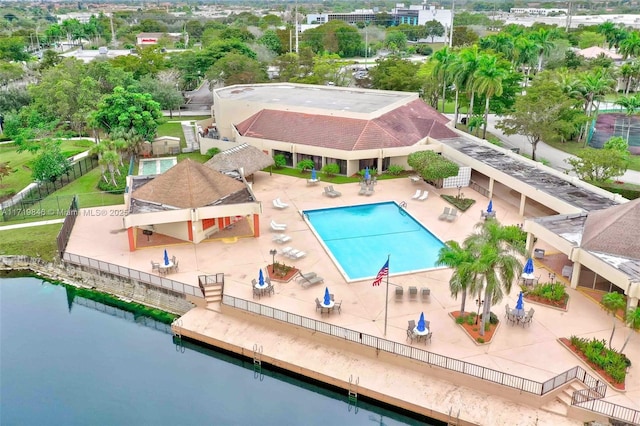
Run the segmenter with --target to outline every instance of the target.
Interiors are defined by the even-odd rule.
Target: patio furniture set
[[[428,341],[430,344],[432,337],[432,332],[430,328],[430,321],[424,321],[423,327],[417,327],[415,320],[408,320],[408,326],[406,331],[407,335],[407,338],[412,344],[414,340],[418,342],[424,341],[425,345]],[[423,315],[420,317],[423,318]]]
[[[323,313],[331,314],[331,312],[338,311],[338,313],[341,313],[341,307],[342,301],[336,303],[334,299],[334,294],[330,294],[331,300],[326,305],[324,300],[322,301],[318,298],[315,299],[316,305],[316,311],[320,311],[321,315],[325,314]]]
[[[253,295],[254,299],[256,296],[259,298],[263,296],[269,296],[275,293],[275,289],[273,284],[272,284],[268,275],[264,279],[263,284],[260,284],[256,279],[252,279],[251,283],[252,285]]]
[[[532,308],[525,312],[525,309],[510,309],[508,303],[505,307],[505,316],[508,322],[513,325],[520,324],[524,327],[531,324],[534,313],[534,309]]]
[[[299,276],[296,278],[296,282],[302,286],[303,288],[307,288],[314,285],[324,282],[324,279],[316,274],[315,272],[304,273],[300,272]]]
[[[419,293],[423,302],[429,301],[430,297],[430,289],[426,287],[422,287],[418,292],[418,288],[414,286],[409,286],[408,288],[409,300],[417,300],[418,294]],[[395,301],[402,301],[404,296],[404,288],[401,286],[396,286],[395,291]]]
[[[170,273],[178,272],[179,268],[179,263],[175,256],[172,256],[172,260],[167,263],[163,262],[165,261],[157,262],[151,261],[152,271],[157,271],[161,275],[166,275]]]

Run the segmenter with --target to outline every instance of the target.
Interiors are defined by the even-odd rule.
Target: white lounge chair
[[[284,209],[288,207],[288,204],[284,203],[278,198],[277,198],[273,200],[273,206],[278,209]]]
[[[275,234],[272,239],[274,242],[282,244],[291,240],[291,237],[285,234]]]
[[[422,191],[419,189],[417,189],[415,194],[410,198],[414,199],[418,199],[421,195]]]
[[[451,208],[447,207],[445,207],[442,214],[439,216],[439,220],[447,220],[447,219],[451,212]]]
[[[270,224],[271,229],[274,231],[281,232],[279,231],[284,231],[287,229],[287,225],[285,224],[279,224],[275,222],[272,220]]]
[[[422,196],[421,196],[416,200],[420,201],[423,201],[427,199],[428,195],[428,191],[425,190]]]
[[[292,249],[286,253],[286,256],[292,259],[299,259],[305,256],[306,256],[306,252],[295,249]]]

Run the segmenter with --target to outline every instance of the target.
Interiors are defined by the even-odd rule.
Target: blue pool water
[[[307,210],[303,212],[314,231],[348,281],[354,281],[375,277],[390,254],[389,270],[390,275],[414,272],[434,268],[439,250],[444,244],[395,202],[380,203],[313,210]]]
[[[154,175],[163,173],[172,167],[177,164],[177,160],[174,156],[169,158],[149,159],[144,159],[140,160],[139,171],[139,175]]]

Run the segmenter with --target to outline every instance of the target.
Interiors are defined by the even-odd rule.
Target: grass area
[[[0,145],[0,162],[8,162],[12,172],[7,176],[3,178],[0,184],[0,199],[7,195],[12,195],[20,191],[33,181],[32,176],[32,163],[38,155],[25,151],[18,154],[16,144],[10,143]],[[69,157],[88,150],[94,143],[89,140],[66,140],[62,142],[61,149],[64,154]]]
[[[56,238],[61,228],[61,224],[49,225],[9,230],[0,230],[0,255],[26,255],[34,257],[39,257],[47,261],[52,261],[57,255]]]
[[[584,148],[583,143],[579,142],[569,141],[571,142],[544,142],[547,144],[557,149],[570,154],[576,155]],[[640,171],[640,155],[631,155],[628,168],[630,170]]]
[[[294,168],[288,167],[279,168],[273,167],[272,171],[268,168],[262,171],[304,179],[310,179],[311,174],[310,171],[302,172],[299,170]],[[318,172],[317,176],[320,181],[335,184],[352,183],[360,181],[360,177],[351,177],[338,175],[330,177],[326,176],[324,173]],[[382,176],[378,176],[378,180],[382,180],[384,175]]]
[[[162,124],[158,127],[157,132],[158,137],[164,136],[168,136],[175,137],[180,139],[180,147],[186,147],[186,143],[183,132],[182,127],[180,122],[169,122]]]
[[[183,161],[183,160],[188,158],[192,160],[200,163],[204,163],[210,159],[211,159],[211,156],[205,154],[201,154],[198,152],[192,152],[190,153],[182,153],[177,155],[177,160],[178,162]]]

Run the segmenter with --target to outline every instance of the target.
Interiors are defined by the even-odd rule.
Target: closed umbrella
[[[165,248],[164,253],[164,264],[165,266],[169,266],[170,263],[167,251]]]
[[[493,210],[492,200],[490,200],[488,205],[487,208],[486,212],[489,213],[491,213]]]
[[[425,324],[424,313],[422,312],[418,321],[416,328],[419,332],[421,332],[425,331],[426,326]]]
[[[324,299],[323,303],[325,304],[323,305],[330,305],[331,300],[330,295],[328,288],[327,286],[325,289]]]
[[[260,286],[263,286],[264,284],[264,278],[262,269],[259,270],[259,274],[258,281]]]
[[[312,168],[311,175],[311,180],[317,180],[317,173],[315,169],[316,168]]]
[[[364,178],[365,180],[369,180],[370,178],[370,173],[368,167],[366,167],[365,170]]]
[[[534,277],[533,272],[534,274],[534,267],[533,262],[531,258],[529,258],[526,263],[524,267],[522,277],[526,279],[533,279]]]
[[[515,310],[520,312],[521,310],[522,312],[524,311],[523,292],[520,292],[518,298],[515,308]]]

